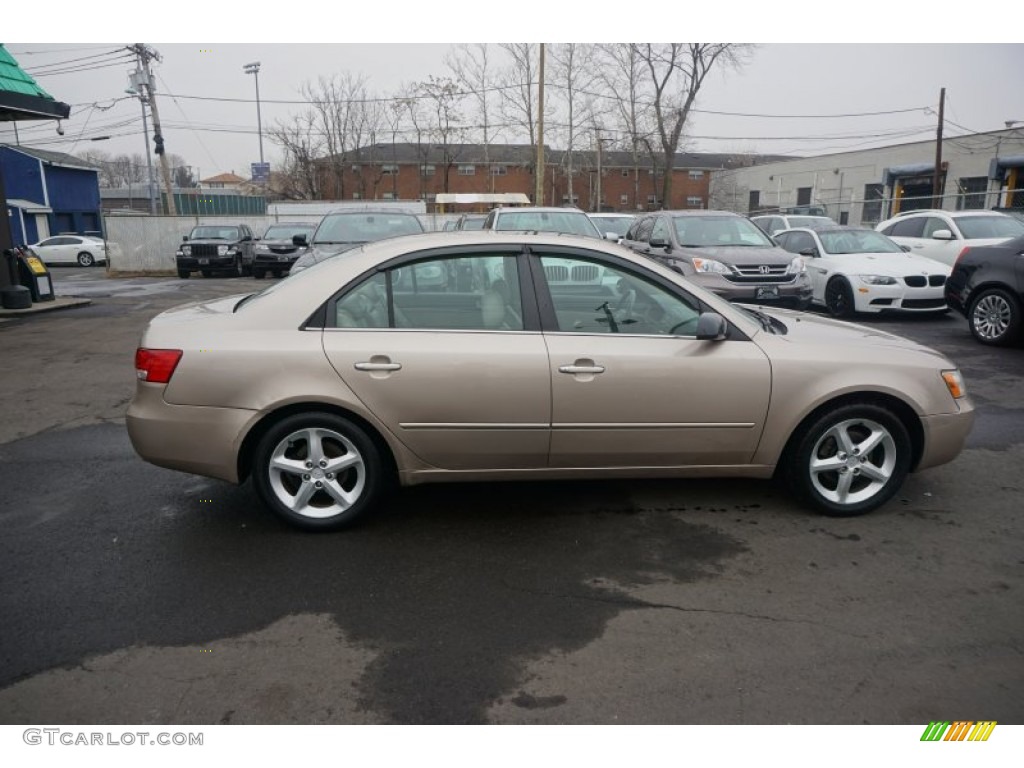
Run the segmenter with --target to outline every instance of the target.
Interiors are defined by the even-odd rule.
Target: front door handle
[[[382,362],[358,362],[354,364],[355,369],[361,371],[383,371],[388,372],[400,370],[402,367],[400,363]]]

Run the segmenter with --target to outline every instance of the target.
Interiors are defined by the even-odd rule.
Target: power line
[[[108,46],[85,46],[81,47],[56,49],[32,51],[20,51],[16,53],[17,56],[32,55],[41,55],[57,53],[66,53],[90,50],[98,50],[104,48],[108,48]]]
[[[84,72],[89,72],[112,67],[123,67],[127,64],[131,57],[125,57],[109,63],[98,63],[94,65],[71,67],[65,69],[54,71],[30,73],[33,78],[39,78]]]
[[[123,54],[122,49],[110,49],[105,53],[65,60],[58,62],[52,62],[25,69],[27,73],[31,74],[37,70],[44,69],[58,68],[71,63],[100,58],[105,58],[115,54]]]

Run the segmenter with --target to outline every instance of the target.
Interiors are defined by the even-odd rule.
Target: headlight
[[[858,275],[858,278],[863,282],[870,285],[895,285],[897,282],[895,278],[887,276],[877,275]]]
[[[229,251],[229,247],[226,245],[218,245],[217,248],[217,252],[219,256],[227,255]]]
[[[186,256],[190,256],[191,254],[191,250],[190,246],[186,245],[181,247],[180,252],[182,255]]]
[[[790,263],[785,274],[796,275],[802,274],[806,272],[806,265],[804,261],[801,257],[795,257]]]
[[[696,257],[691,259],[696,272],[703,273],[731,274],[732,270],[725,264],[716,260]]]
[[[962,375],[958,369],[941,371],[941,375],[951,395],[955,399],[959,399],[966,396],[966,387]]]

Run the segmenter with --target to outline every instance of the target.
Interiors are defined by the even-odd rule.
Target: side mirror
[[[910,252],[911,250],[910,246],[904,245],[899,246],[901,247],[902,251],[906,252]]]
[[[619,242],[620,237],[617,233],[613,232],[608,232],[604,234],[604,239],[614,242]]]
[[[189,238],[189,236],[188,235],[184,235],[182,238],[183,243],[184,242],[188,242]]]
[[[660,238],[650,238],[649,243],[650,247],[655,248],[666,248],[671,247],[669,243],[666,239]]]
[[[932,234],[932,238],[938,240],[943,240],[947,241],[955,239],[953,233],[948,229],[939,229]]]
[[[696,340],[720,341],[727,338],[728,328],[728,324],[724,317],[714,312],[704,312],[699,315],[696,332]]]
[[[817,249],[813,247],[809,247],[811,248],[806,248],[799,251],[799,255],[804,256],[812,257],[816,257],[819,255]]]

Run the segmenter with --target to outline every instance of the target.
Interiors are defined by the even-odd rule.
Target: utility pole
[[[545,171],[544,148],[544,91],[545,69],[545,43],[540,43],[538,101],[538,118],[535,183],[535,193],[534,206],[544,206],[544,175]]]
[[[127,48],[137,56],[140,68],[143,74],[140,80],[141,85],[145,87],[147,91],[154,129],[153,139],[156,153],[160,157],[161,174],[163,179],[166,196],[166,206],[167,214],[173,216],[177,215],[169,163],[166,156],[163,137],[155,94],[155,87],[149,64],[152,59],[161,60],[159,53],[144,44],[136,44]]]
[[[945,87],[940,89],[940,100],[939,104],[936,149],[935,167],[933,177],[933,208],[942,208],[942,186],[941,182],[943,129],[944,115]]]
[[[258,82],[258,75],[260,71],[261,62],[252,62],[243,66],[243,69],[246,74],[253,74],[255,78],[256,101],[257,111],[258,130],[259,142],[260,160],[261,166],[264,162],[262,135],[260,100]]]

